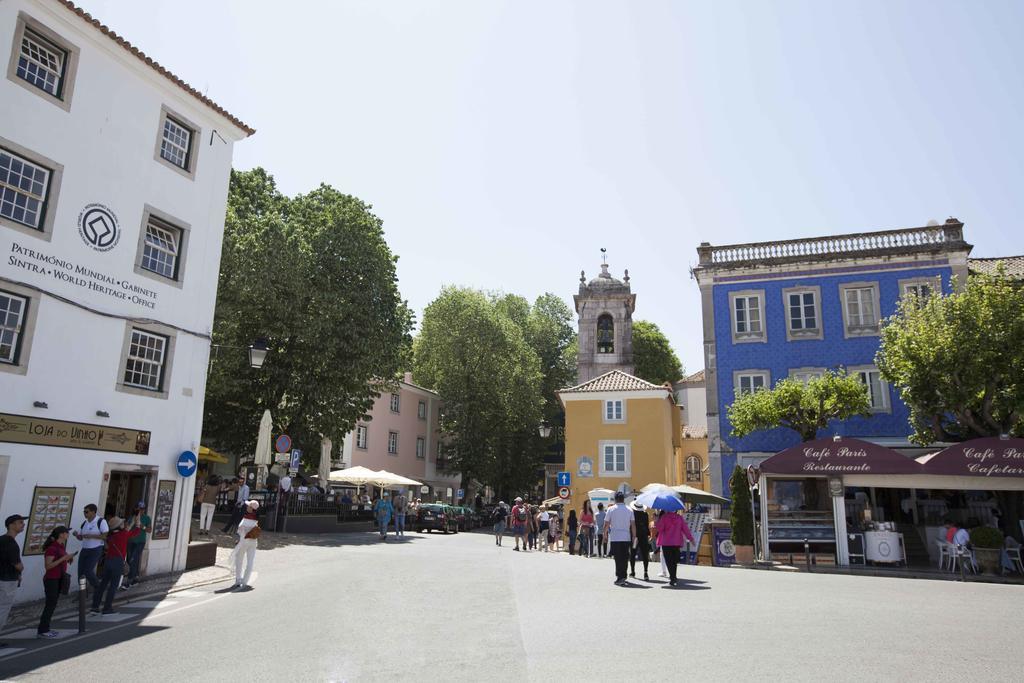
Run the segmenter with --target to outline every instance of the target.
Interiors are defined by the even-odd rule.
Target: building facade
[[[146,558],[149,574],[184,567],[193,485],[177,474],[176,463],[184,451],[198,452],[230,167],[233,144],[254,131],[67,1],[11,0],[0,3],[0,45],[9,69],[0,82],[0,382],[0,518],[16,512],[30,517],[22,542],[27,577],[42,576],[41,542],[55,525],[79,526],[85,503],[123,517],[141,500],[155,523]],[[29,579],[20,590],[18,600],[40,597],[43,582]]]
[[[385,392],[378,397],[366,419],[359,422],[354,431],[345,436],[342,447],[342,467],[362,466],[374,470],[384,470],[422,482],[424,487],[409,491],[409,495],[427,501],[454,502],[461,480],[460,474],[446,471],[440,436],[440,418],[441,402],[438,393],[413,384],[411,373],[406,373],[394,391]]]
[[[882,320],[895,312],[902,297],[952,291],[954,280],[965,281],[971,246],[963,240],[963,223],[951,218],[942,225],[786,241],[717,246],[704,243],[698,248],[699,265],[692,270],[701,290],[706,377],[708,448],[712,490],[728,495],[727,481],[734,466],[754,464],[800,441],[794,432],[781,428],[733,438],[726,410],[738,394],[773,386],[781,377],[809,378],[840,366],[860,377],[871,400],[871,417],[854,418],[832,425],[828,433],[856,437],[915,454],[909,441],[909,410],[880,376],[875,363]]]
[[[632,343],[632,315],[635,309],[635,295],[631,292],[628,269],[621,281],[611,276],[608,265],[603,263],[599,276],[587,282],[585,274],[581,272],[579,291],[573,298],[578,318],[578,383],[585,383],[612,370],[619,370],[627,374],[634,374]]]
[[[707,411],[705,374],[702,370],[676,382],[673,386],[677,404],[681,412],[682,432],[682,449],[675,469],[683,474],[683,483],[710,492],[710,469],[708,465],[707,434]]]

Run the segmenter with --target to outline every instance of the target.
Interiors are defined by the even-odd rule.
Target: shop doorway
[[[116,516],[126,519],[130,518],[139,501],[145,501],[148,507],[151,502],[150,493],[153,482],[153,477],[151,473],[134,471],[134,472],[114,470],[110,472],[106,498],[103,509],[105,517]]]

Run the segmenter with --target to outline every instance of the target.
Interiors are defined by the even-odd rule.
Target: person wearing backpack
[[[125,530],[124,521],[115,515],[109,522],[110,533],[107,537],[107,552],[104,562],[102,581],[93,596],[91,613],[100,614],[100,603],[105,598],[102,614],[115,614],[112,607],[114,595],[123,576],[127,555],[127,546],[130,539],[139,535],[142,531],[135,519],[131,528]]]
[[[84,576],[89,584],[94,590],[99,587],[100,581],[96,574],[96,567],[102,556],[106,540],[110,530],[108,523],[103,519],[98,517],[98,507],[94,504],[87,504],[84,509],[85,520],[81,525],[79,530],[74,531],[74,537],[82,542],[77,576],[79,580]]]
[[[527,545],[526,532],[528,524],[529,514],[529,509],[521,497],[516,497],[514,506],[511,513],[512,530],[515,538],[515,545],[514,550],[519,551],[520,539],[522,542],[524,551],[527,550]]]
[[[508,509],[505,502],[501,500],[492,513],[493,526],[496,543],[499,547],[502,545],[503,536],[506,526],[506,520],[508,516]]]

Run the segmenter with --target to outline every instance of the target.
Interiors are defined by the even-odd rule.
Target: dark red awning
[[[962,476],[997,477],[1011,477],[1024,478],[1024,439],[1018,438],[1002,439],[998,437],[987,437],[959,443],[922,459],[922,471],[927,474]]]
[[[761,471],[770,474],[788,474],[810,476],[852,474],[917,474],[923,472],[921,465],[896,451],[879,445],[853,438],[843,438],[839,440],[827,438],[802,443],[778,453],[762,462],[760,466]]]

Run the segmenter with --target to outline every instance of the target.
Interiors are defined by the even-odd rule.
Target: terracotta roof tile
[[[708,433],[706,425],[683,425],[683,437],[689,439],[696,439],[707,438]]]
[[[972,258],[968,259],[968,270],[973,273],[992,275],[996,274],[1000,265],[1004,266],[1004,271],[1007,277],[1015,279],[1024,279],[1024,255],[1014,256],[992,258]]]
[[[109,37],[126,50],[198,100],[226,118],[248,135],[252,135],[256,131],[233,115],[149,57],[133,45],[69,0],[55,0],[60,4],[64,6],[81,18],[92,25],[105,35]]]
[[[668,387],[655,384],[618,370],[613,370],[582,384],[562,390],[558,393],[581,392],[604,392],[627,391],[671,391]]]

